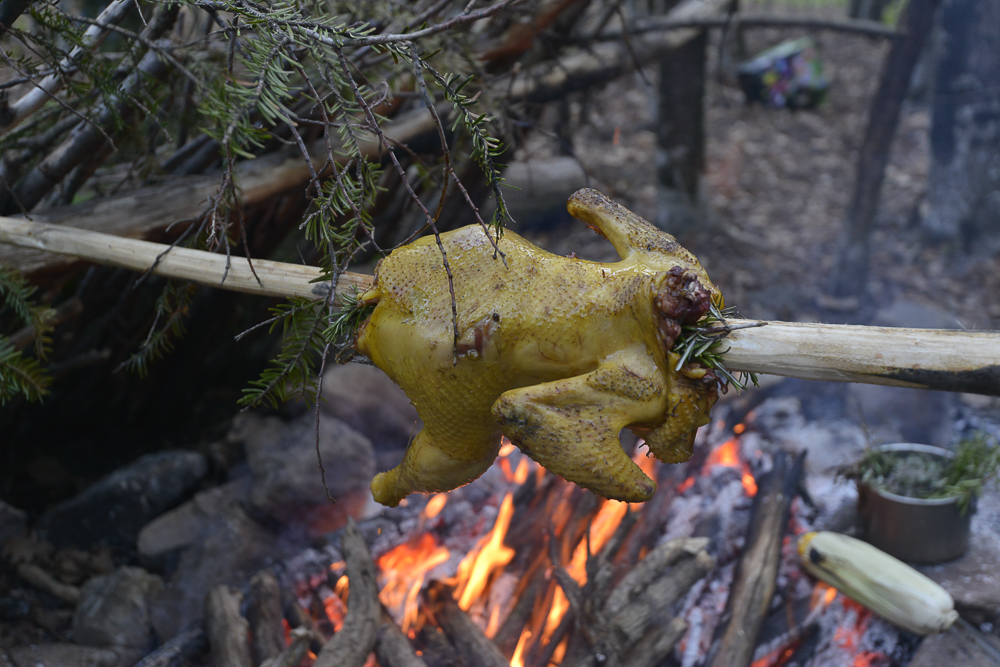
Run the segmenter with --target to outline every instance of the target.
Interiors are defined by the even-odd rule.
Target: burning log
[[[1000,396],[1000,334],[994,333],[797,323],[768,322],[766,326],[736,330],[727,337],[729,348],[723,359],[731,370],[765,373],[805,379],[856,382],[955,391]],[[311,282],[321,274],[319,268],[259,260],[253,262],[259,283],[245,262],[212,253],[181,248],[168,250],[169,246],[66,227],[0,217],[0,243],[69,255],[94,262],[154,273],[205,285],[265,296],[300,296],[313,299],[325,299],[329,286]],[[367,289],[371,284],[371,276],[346,272],[339,280],[338,293]],[[729,325],[738,325],[742,321],[730,320]]]
[[[363,667],[369,655],[376,646],[380,609],[375,565],[361,532],[352,518],[342,532],[340,550],[345,560],[349,585],[348,602],[348,611],[341,629],[324,646],[314,663],[315,667]]]
[[[774,595],[784,534],[788,521],[790,507],[799,487],[804,458],[803,452],[790,463],[786,454],[780,453],[775,458],[773,468],[759,483],[743,553],[737,566],[724,613],[714,639],[707,664],[711,667],[749,667],[752,663],[756,641]]]
[[[610,563],[624,539],[627,531],[617,531],[620,536],[615,545],[613,539],[597,558],[588,563],[588,580],[582,589],[563,568],[556,568],[555,575],[570,601],[580,631],[567,651],[566,664],[575,667],[591,667],[599,663],[609,666],[654,667],[666,657],[688,627],[683,619],[670,617],[671,609],[693,584],[714,567],[716,561],[704,551],[709,541],[703,538],[682,538],[670,541],[655,549],[628,574],[622,580],[608,596],[604,594],[610,584]],[[582,638],[590,648],[583,648]],[[555,634],[550,642],[558,642]]]
[[[429,609],[457,650],[466,660],[467,664],[485,667],[509,667],[509,663],[497,647],[454,601],[450,589],[439,582],[433,582],[426,591],[426,598]]]
[[[381,611],[375,647],[376,656],[381,667],[426,667],[426,663],[421,658],[417,657],[409,641],[392,619],[384,610]]]
[[[252,638],[251,652],[254,666],[258,667],[267,660],[277,657],[285,648],[284,630],[282,625],[283,615],[279,583],[271,570],[263,570],[253,577],[250,584],[249,606],[247,612]]]
[[[207,596],[205,605],[206,625],[213,661],[217,667],[251,667],[252,663],[248,641],[249,624],[240,614],[241,594],[237,591],[231,591],[227,585],[220,585],[212,590]]]

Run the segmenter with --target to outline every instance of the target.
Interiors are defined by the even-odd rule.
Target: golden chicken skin
[[[452,274],[459,336],[455,343],[451,292],[440,249],[430,236],[395,250],[376,267],[374,285],[359,300],[376,308],[357,332],[356,348],[404,389],[424,422],[398,467],[375,476],[370,487],[377,502],[394,507],[411,492],[436,492],[454,489],[479,477],[496,460],[502,433],[531,458],[552,472],[605,497],[637,503],[651,498],[657,486],[622,450],[618,434],[625,427],[645,439],[651,453],[664,462],[681,462],[690,458],[697,428],[709,422],[709,410],[717,398],[716,380],[709,370],[691,362],[675,372],[678,358],[671,350],[683,324],[696,322],[708,311],[711,300],[721,307],[723,298],[695,257],[668,235],[593,189],[582,189],[568,200],[568,212],[610,240],[622,261],[601,263],[554,255],[507,231],[498,243],[500,257],[483,227],[470,226],[440,235]]]

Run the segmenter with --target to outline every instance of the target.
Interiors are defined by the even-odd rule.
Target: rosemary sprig
[[[735,375],[725,368],[722,358],[729,348],[721,349],[723,339],[733,330],[763,326],[763,322],[753,322],[737,325],[728,324],[727,319],[737,316],[735,308],[720,309],[712,302],[707,314],[694,325],[683,325],[681,332],[676,341],[673,350],[680,358],[674,369],[678,372],[685,364],[693,360],[714,371],[718,378],[720,388],[724,393],[730,384],[738,390],[745,390],[748,382],[758,387],[758,379],[755,373],[739,372]]]

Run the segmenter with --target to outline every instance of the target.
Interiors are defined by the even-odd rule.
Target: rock
[[[53,508],[44,514],[37,526],[39,533],[57,547],[74,546],[88,548],[100,544],[109,546],[120,554],[134,553],[136,537],[143,526],[156,517],[181,503],[195,491],[199,482],[207,474],[207,466],[204,456],[195,452],[172,451],[146,455],[97,482],[76,497]]]
[[[340,527],[346,519],[343,508],[329,501],[327,491],[336,500],[355,492],[368,493],[370,481],[375,472],[374,453],[369,440],[340,420],[327,414],[321,414],[319,425],[319,449],[324,463],[326,489],[317,462],[315,424],[315,415],[308,414],[286,424],[275,417],[258,418],[261,424],[245,440],[248,462],[255,480],[249,501],[253,508],[282,523],[303,525],[315,537]]]
[[[112,574],[94,577],[84,584],[81,590],[81,599],[73,619],[73,637],[76,642],[92,646],[119,646],[132,648],[144,653],[152,648],[154,639],[147,606],[148,599],[162,590],[163,583],[160,578],[136,567],[121,567]]]
[[[167,641],[201,616],[206,592],[221,584],[241,586],[256,572],[279,558],[287,555],[290,545],[280,539],[280,535],[257,523],[238,502],[229,502],[220,507],[218,512],[206,517],[193,539],[181,553],[177,566],[161,594],[152,599],[150,605],[150,617],[160,644]]]
[[[67,643],[50,643],[16,647],[7,650],[7,657],[12,667],[131,667],[142,656],[140,652],[124,647],[98,648]],[[0,650],[0,663],[4,653]]]
[[[329,368],[324,375],[322,410],[327,414],[332,415],[367,437],[371,441],[377,452],[405,449],[418,421],[417,412],[403,391],[387,375],[377,368],[359,364],[346,364]]]
[[[1000,643],[996,639],[983,634],[973,628],[957,623],[947,631],[927,637],[922,643],[910,663],[908,667],[994,667],[1000,663]]]
[[[0,500],[0,547],[10,538],[23,536],[26,531],[26,513]]]
[[[504,198],[511,216],[517,223],[520,234],[529,229],[542,229],[549,228],[572,219],[565,208],[567,200],[576,190],[588,186],[589,179],[578,159],[571,157],[556,157],[525,162],[513,162],[504,171],[505,184],[512,187],[504,188]],[[489,222],[495,208],[495,200],[491,196],[481,212],[483,220]]]
[[[199,493],[191,500],[157,518],[145,526],[139,534],[137,544],[140,562],[146,567],[156,571],[169,573],[174,570],[184,550],[202,537],[214,518],[230,514],[248,501],[253,479],[247,476]]]
[[[977,512],[972,518],[969,550],[962,557],[942,564],[917,567],[920,571],[943,586],[953,597],[956,609],[963,618],[976,625],[989,623],[996,627],[1000,626],[1000,571],[997,567],[997,555],[1000,551],[1000,494],[994,489],[981,496],[977,504]]]

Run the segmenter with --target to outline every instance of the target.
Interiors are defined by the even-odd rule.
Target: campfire
[[[803,459],[761,449],[749,420],[728,428],[724,417],[701,431],[696,451],[705,453],[683,466],[666,466],[647,456],[641,439],[634,446],[633,459],[660,484],[656,496],[644,505],[604,500],[545,471],[505,441],[498,465],[480,480],[453,493],[410,497],[406,505],[389,511],[403,516],[399,531],[381,530],[379,517],[350,526],[325,549],[312,549],[285,564],[279,575],[283,587],[294,591],[296,612],[313,645],[299,660],[299,667],[330,664],[320,647],[335,633],[348,633],[354,600],[351,562],[370,560],[376,571],[379,642],[362,664],[387,666],[427,664],[508,665],[523,667],[558,665],[723,665],[734,652],[751,652],[753,667],[777,667],[788,664],[873,666],[907,664],[917,637],[900,631],[832,588],[809,577],[799,565],[794,537],[812,529],[821,510],[799,497]],[[750,600],[757,596],[747,582],[766,569],[776,571],[777,590],[772,603],[751,611],[733,604],[733,591]],[[286,621],[286,654],[303,642]],[[761,627],[760,634],[726,632],[736,624]],[[387,632],[397,636],[397,653],[385,648]],[[780,522],[777,533],[761,527]]]

